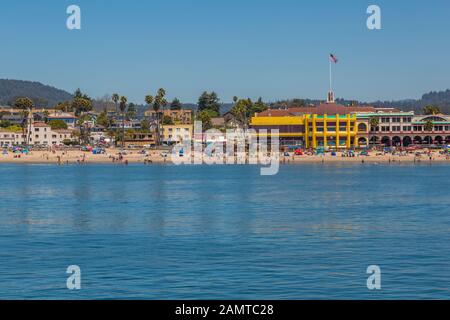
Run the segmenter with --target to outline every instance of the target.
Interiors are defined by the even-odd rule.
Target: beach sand
[[[128,151],[121,161],[119,158],[120,149],[108,149],[105,154],[94,155],[90,152],[85,152],[77,150],[69,151],[32,151],[27,155],[22,153],[18,159],[12,152],[8,152],[8,155],[0,154],[0,163],[35,164],[77,164],[94,163],[104,164],[108,163],[115,164],[130,164],[135,163],[160,164],[164,163],[171,164],[172,160],[170,153],[167,157],[163,157],[163,151],[151,151],[147,155],[141,154],[136,151]],[[413,154],[409,154],[401,156],[388,154],[384,155],[378,155],[347,157],[335,156],[328,154],[324,156],[316,155],[312,156],[308,155],[298,156],[286,156],[280,155],[280,164],[311,163],[414,163],[445,162],[450,163],[450,158],[435,152],[431,154],[431,160],[429,155],[422,155],[418,158]]]

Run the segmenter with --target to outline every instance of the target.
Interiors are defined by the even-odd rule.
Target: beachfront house
[[[60,120],[66,123],[68,127],[69,128],[74,129],[78,118],[73,114],[75,113],[68,112],[64,112],[57,110],[53,110],[51,111],[50,111],[47,117],[48,122],[49,121],[56,120]]]
[[[5,129],[0,128],[0,147],[10,147],[14,145],[15,143],[15,138],[16,132]]]
[[[191,141],[193,136],[193,125],[189,124],[178,124],[174,125],[162,125],[161,139],[162,143],[170,145],[176,144],[185,141]]]

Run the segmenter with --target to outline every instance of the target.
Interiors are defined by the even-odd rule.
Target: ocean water
[[[0,299],[446,299],[450,298],[450,165],[326,165],[282,165],[278,176],[259,176],[259,168],[248,166],[124,166],[102,165],[71,166],[35,165],[0,165]],[[366,268],[377,264],[381,269],[381,291],[368,291]],[[81,269],[81,290],[69,291],[66,286],[68,265],[78,265]]]

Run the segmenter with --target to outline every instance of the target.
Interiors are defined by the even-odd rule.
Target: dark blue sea
[[[450,165],[357,165],[283,165],[277,176],[260,176],[259,167],[243,166],[124,166],[102,165],[70,166],[38,165],[0,165],[0,299],[450,299]],[[66,268],[75,264],[81,268],[81,290],[68,290]],[[366,268],[375,264],[381,268],[381,290],[368,290]]]

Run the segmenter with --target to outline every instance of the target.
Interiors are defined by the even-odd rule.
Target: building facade
[[[367,114],[359,114],[358,118],[368,120],[370,130],[368,137],[370,145],[397,146],[407,147],[413,145],[433,145],[437,146],[446,144],[450,144],[450,116],[441,114],[437,115],[415,115],[414,112],[400,112],[382,112]]]
[[[251,127],[258,133],[273,129],[279,130],[280,143],[284,146],[298,146],[315,149],[319,147],[337,149],[362,148],[371,146],[394,147],[406,147],[414,145],[425,146],[438,146],[450,143],[450,116],[440,114],[428,116],[422,115],[416,115],[412,112],[405,112],[391,108],[357,107],[348,107],[332,103],[328,103],[317,106],[279,110],[269,110],[255,115],[251,121]]]
[[[187,124],[180,124],[176,125],[163,125],[160,138],[163,143],[170,145],[176,144],[181,142],[186,141],[192,140],[193,134],[193,125]]]
[[[164,110],[157,112],[153,110],[149,110],[145,112],[145,116],[149,118],[151,120],[156,120],[158,116],[158,113],[162,114],[161,119],[161,121],[163,117],[168,117],[171,119],[174,124],[180,124],[187,125],[192,124],[192,120],[193,116],[192,110],[188,109],[184,109],[180,110]]]
[[[34,122],[23,131],[14,131],[0,130],[0,147],[8,147],[24,145],[28,145],[33,146],[37,145],[48,146],[57,146],[62,145],[66,142],[76,140],[73,134],[73,130],[52,130],[48,124],[41,122]]]
[[[269,132],[274,129],[279,130],[279,136],[281,145],[286,146],[299,146],[316,149],[320,147],[341,148],[345,148],[358,147],[359,136],[362,132],[367,133],[367,126],[360,125],[354,107],[346,107],[331,103],[312,107],[294,108],[283,110],[268,110],[255,115],[251,120],[251,128],[255,130],[258,134],[262,130],[266,130]],[[367,110],[362,107],[361,110]]]
[[[78,118],[74,115],[74,113],[58,111],[59,110],[48,110],[49,114],[48,113],[47,120],[50,121],[55,120],[59,120],[64,122],[67,124],[68,128],[74,129]]]
[[[124,145],[126,148],[137,147],[151,147],[156,145],[156,137],[154,133],[134,133],[130,134],[126,134],[125,136]]]
[[[15,137],[17,133],[13,131],[9,131],[5,129],[0,129],[0,147],[6,147],[13,146],[15,143]],[[21,134],[23,133],[19,133],[17,134]]]

